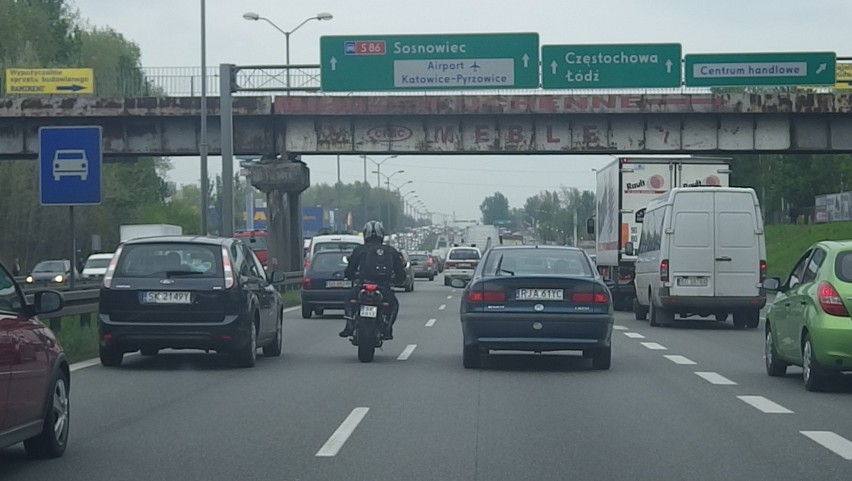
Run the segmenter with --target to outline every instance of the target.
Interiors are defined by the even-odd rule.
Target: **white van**
[[[314,253],[322,251],[332,250],[343,252],[347,255],[351,253],[358,245],[364,244],[364,240],[361,235],[339,234],[333,234],[329,235],[319,235],[312,238],[305,260],[305,271],[310,265],[310,260]]]
[[[690,315],[707,316],[714,315],[718,321],[724,321],[732,313],[735,327],[757,328],[759,324],[759,312],[766,300],[762,285],[766,270],[766,253],[763,222],[757,197],[752,188],[708,187],[689,187],[674,189],[649,203],[642,224],[642,231],[638,248],[634,282],[637,296],[633,306],[637,320],[645,319],[650,312],[650,325],[655,326],[672,324],[676,313],[682,318]]]

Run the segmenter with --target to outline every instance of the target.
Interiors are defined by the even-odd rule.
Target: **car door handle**
[[[732,258],[728,256],[724,256],[720,257],[717,257],[715,260],[719,262],[728,262],[732,261]]]

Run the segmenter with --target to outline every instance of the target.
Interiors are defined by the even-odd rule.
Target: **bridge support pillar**
[[[276,270],[288,272],[301,270],[303,266],[303,248],[300,194],[310,186],[310,173],[308,167],[299,160],[285,160],[275,159],[252,163],[249,169],[250,178],[252,185],[267,195],[268,251],[268,267],[270,271]]]

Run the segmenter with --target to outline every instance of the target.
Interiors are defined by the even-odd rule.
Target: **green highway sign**
[[[615,45],[555,45],[542,47],[542,88],[547,89],[639,88],[654,88],[677,87],[681,86],[681,44],[655,44]]]
[[[537,33],[495,34],[334,36],[323,36],[320,41],[321,75],[321,90],[326,91],[383,91],[402,90],[528,88],[538,88],[539,38]]]
[[[685,55],[686,86],[750,86],[767,85],[774,86],[793,85],[797,86],[816,85],[834,85],[836,76],[836,54],[832,52],[805,52],[801,53],[758,53]]]

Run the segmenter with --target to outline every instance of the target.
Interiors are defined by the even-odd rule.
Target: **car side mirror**
[[[763,284],[763,288],[770,291],[781,292],[781,282],[780,278],[774,277],[769,277],[764,280]]]
[[[36,314],[46,314],[56,312],[60,310],[64,307],[64,299],[61,293],[54,291],[41,291],[35,293],[33,304]]]
[[[274,284],[278,284],[282,283],[286,281],[286,275],[284,272],[278,271],[273,271],[271,277],[271,283]]]
[[[453,287],[460,288],[464,288],[467,286],[467,282],[462,279],[457,278],[453,278],[452,280],[451,278],[450,285]]]
[[[626,255],[631,256],[635,255],[635,252],[633,242],[627,242],[625,246],[625,253]]]

